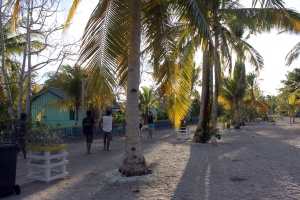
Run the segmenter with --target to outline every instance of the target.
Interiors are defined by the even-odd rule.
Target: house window
[[[75,120],[75,111],[74,110],[70,110],[69,115],[70,113],[70,120]]]

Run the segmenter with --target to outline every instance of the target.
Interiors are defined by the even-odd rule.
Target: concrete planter
[[[189,127],[179,127],[179,128],[177,132],[177,139],[182,139],[180,138],[189,139],[190,137],[190,132],[189,128],[191,127],[187,126]]]
[[[31,160],[25,164],[29,167],[29,174],[25,177],[32,180],[46,181],[47,182],[60,178],[64,178],[70,174],[66,170],[66,165],[70,162],[65,158],[68,156],[68,152],[66,152],[68,145],[63,144],[61,145],[56,145],[49,147],[42,147],[28,146],[27,149],[29,153],[27,157]]]

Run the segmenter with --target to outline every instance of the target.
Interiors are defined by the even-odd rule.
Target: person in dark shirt
[[[153,113],[150,111],[148,111],[147,119],[148,125],[148,130],[149,130],[148,134],[148,138],[152,138],[152,136],[154,129],[154,118],[155,120]]]
[[[24,159],[26,159],[26,145],[27,131],[27,127],[26,123],[27,115],[26,113],[22,113],[20,117],[21,117],[21,119],[17,121],[15,128],[15,140],[19,145],[18,154],[21,150],[23,153]]]
[[[95,121],[91,116],[91,111],[87,111],[87,117],[83,119],[82,124],[82,132],[86,137],[87,150],[87,154],[91,154],[90,150],[91,148],[91,144],[93,141],[93,128],[96,133],[96,125]]]

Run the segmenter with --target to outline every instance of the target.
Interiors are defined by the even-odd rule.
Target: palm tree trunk
[[[197,143],[206,143],[206,139],[208,132],[210,116],[209,101],[210,89],[209,91],[210,85],[210,72],[209,57],[209,53],[208,49],[203,52],[203,60],[202,81],[202,89],[201,98],[200,115],[199,120],[196,131],[193,138],[193,141]]]
[[[243,102],[244,101],[240,102],[240,115],[239,113],[240,117],[240,126],[245,126],[244,115],[244,109]]]
[[[75,126],[79,125],[78,124],[79,113],[79,109],[80,109],[78,105],[76,105],[75,112]]]
[[[141,31],[141,20],[142,4],[142,0],[136,0],[132,2],[132,20],[130,33],[128,70],[127,85],[126,120],[126,128],[125,132],[126,138],[126,150],[122,165],[119,170],[122,175],[129,176],[136,176],[150,173],[151,172],[148,168],[144,157],[142,151],[139,133],[138,116],[138,106],[139,100],[138,96],[139,92],[140,68],[140,53]]]
[[[236,118],[235,127],[233,128],[238,129],[240,128],[240,116],[239,112],[240,114],[239,109],[240,111],[239,107],[239,103],[237,99],[235,100],[235,104]]]
[[[13,118],[14,116],[14,111],[12,105],[13,105],[12,103],[11,92],[9,86],[7,70],[5,66],[5,49],[4,36],[3,31],[2,14],[2,4],[3,4],[2,0],[0,2],[1,5],[0,9],[0,27],[1,41],[2,55],[2,62],[1,67],[4,84],[5,92],[6,90],[7,100],[8,100],[10,104],[9,109],[10,118]]]
[[[220,72],[220,68],[219,61],[217,62],[215,62],[214,67],[214,88],[213,105],[213,119],[212,117],[213,125],[214,129],[217,129],[217,117],[218,105],[219,87]],[[215,54],[216,58],[214,58],[219,60],[219,55],[218,53],[219,41],[218,39],[219,35],[217,30],[215,33],[215,41],[214,56]]]

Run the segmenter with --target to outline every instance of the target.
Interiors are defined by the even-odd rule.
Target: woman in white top
[[[102,128],[103,132],[104,146],[103,150],[105,150],[110,151],[109,147],[110,145],[110,141],[112,141],[112,134],[111,132],[114,124],[112,115],[110,117],[111,112],[110,110],[106,110],[106,116],[103,116],[99,123],[100,128],[102,123],[103,123],[103,127]]]

